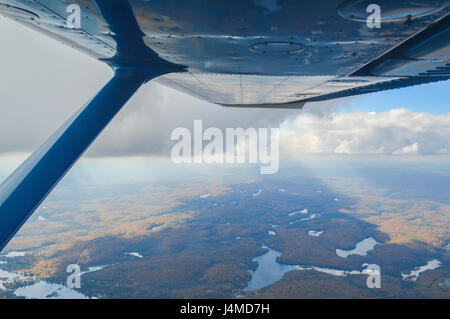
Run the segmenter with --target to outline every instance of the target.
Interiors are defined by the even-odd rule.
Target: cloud
[[[227,127],[232,128],[241,127],[245,129],[251,127],[279,127],[287,118],[294,118],[299,114],[299,110],[278,110],[229,108],[209,103],[155,83],[148,83],[135,95],[104,131],[87,153],[86,156],[113,156],[146,155],[170,156],[172,147],[175,142],[170,139],[172,131],[176,128],[183,127],[193,132],[194,120],[202,119],[203,130],[210,127],[220,128],[224,133]]]
[[[30,152],[36,148],[42,143],[67,119],[102,87],[112,75],[112,71],[106,65],[55,41],[35,31],[0,16],[0,41],[1,45],[0,56],[1,65],[0,80],[0,153],[11,152]]]
[[[326,116],[320,116],[309,114],[301,114],[293,121],[283,123],[286,128],[282,132],[280,141],[281,145],[281,153],[287,156],[294,157],[300,154],[370,154],[407,155],[450,154],[450,114],[438,115],[415,112],[400,108],[381,113],[352,111],[354,112],[334,112]]]
[[[396,151],[392,152],[392,154],[397,155],[411,155],[418,154],[419,149],[418,144],[417,142],[416,142],[412,144],[404,147]]]

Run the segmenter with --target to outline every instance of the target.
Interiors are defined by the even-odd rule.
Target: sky
[[[396,90],[384,91],[373,94],[364,95],[357,98],[349,110],[374,111],[381,112],[389,110],[393,108],[403,107],[415,112],[424,112],[434,114],[449,114],[449,104],[450,98],[449,81],[444,81],[435,83],[404,88]]]
[[[230,109],[209,103],[151,82],[140,89],[84,155],[90,158],[108,158],[130,156],[149,156],[168,157],[174,142],[170,140],[171,131],[177,127],[192,128],[194,119],[202,119],[205,127],[217,127],[223,129],[227,127],[281,127],[280,149],[282,157],[294,159],[304,155],[340,155],[397,156],[412,155],[441,156],[450,154],[450,116],[448,109],[450,98],[450,81],[317,103],[309,103],[301,110]],[[12,21],[0,16],[0,34],[2,70],[0,74],[0,157],[7,158],[17,154],[28,154],[46,140],[65,120],[94,95],[112,77],[112,71],[106,65]]]

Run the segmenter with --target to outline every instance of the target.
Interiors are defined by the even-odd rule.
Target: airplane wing
[[[445,80],[450,78],[450,12],[448,0],[377,0],[375,7],[372,0],[199,0],[0,0],[0,14],[30,27],[110,65],[115,71],[114,78],[0,186],[0,249],[2,249],[62,177],[134,92],[145,82],[153,80],[204,100],[229,107],[301,108],[306,102],[314,102]]]
[[[127,43],[120,43],[96,0],[57,1],[53,0],[0,0],[0,13],[15,19],[112,65],[119,50],[135,63],[145,65],[146,61],[140,61],[137,52],[151,48],[159,57],[171,63],[186,66],[185,71],[161,75],[156,81],[207,101],[227,106],[300,107],[303,103],[374,92],[449,79],[450,48],[449,11],[448,0],[406,1],[376,1],[380,6],[380,28],[369,28],[366,21],[370,15],[366,10],[373,1],[358,0],[354,1],[332,0],[316,2],[301,0],[294,1],[274,0],[267,1],[217,0],[213,1],[197,0],[184,1],[176,0],[129,1],[139,27],[130,33],[144,41],[138,50]],[[79,5],[81,12],[80,28],[73,28],[66,22],[70,14],[67,8],[72,4]],[[113,11],[118,1],[111,1],[108,7]]]

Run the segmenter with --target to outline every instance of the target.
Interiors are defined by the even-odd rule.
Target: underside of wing
[[[152,54],[142,54],[147,48],[155,56],[171,65],[180,66],[176,71],[159,77],[156,81],[207,101],[226,106],[290,108],[302,108],[303,103],[356,95],[444,80],[450,78],[450,22],[448,0],[411,1],[405,0],[394,1],[382,0],[377,1],[381,11],[381,23],[379,28],[372,28],[366,21],[369,15],[367,8],[373,2],[366,0],[329,0],[318,3],[304,0],[281,1],[256,1],[226,0],[206,1],[154,0],[150,1],[132,0],[74,0],[70,1],[38,0],[0,0],[0,13],[32,27],[112,65],[129,61],[143,68],[153,65]],[[119,21],[124,3],[130,7],[134,16],[133,29],[126,24],[115,23],[136,36],[129,39],[121,39],[120,30],[111,27],[111,21],[105,18],[105,7],[110,17],[114,13]],[[78,5],[81,11],[79,28],[68,23],[71,12],[68,8],[72,4]]]

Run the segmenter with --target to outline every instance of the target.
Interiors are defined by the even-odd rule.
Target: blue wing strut
[[[161,58],[150,48],[145,44],[142,38],[144,34],[139,27],[129,2],[125,0],[96,0],[95,3],[114,34],[114,38],[117,43],[117,52],[115,56],[105,61],[115,70],[114,76],[91,101],[77,112],[0,185],[0,252],[66,173],[128,100],[139,88],[144,83],[162,74],[173,72],[181,72],[187,68],[181,65],[171,63]]]
[[[112,79],[100,90],[98,94],[77,112],[62,126],[0,185],[0,252],[9,241],[26,221],[55,186],[133,94],[149,79],[148,73],[140,72],[134,69],[117,69]]]

